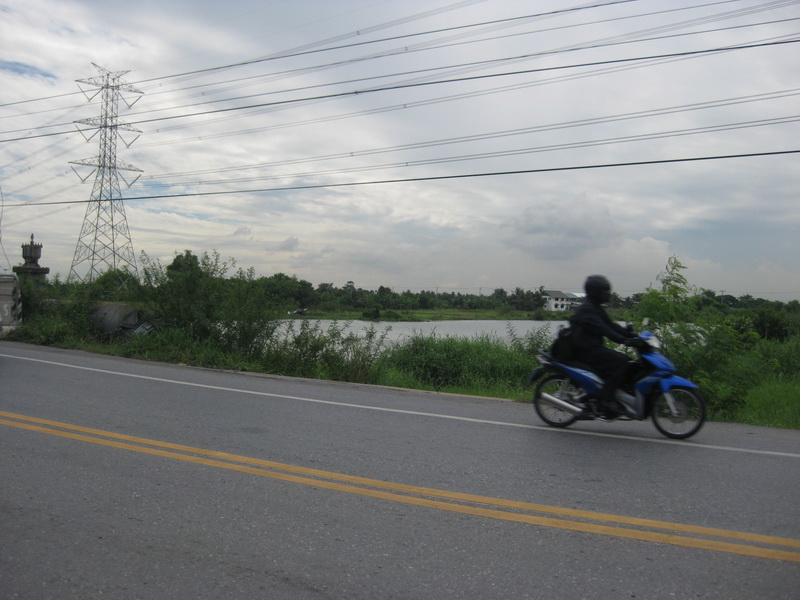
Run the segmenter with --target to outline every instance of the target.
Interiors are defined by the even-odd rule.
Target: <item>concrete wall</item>
[[[8,328],[14,327],[20,323],[22,306],[21,301],[19,284],[16,275],[12,275],[0,274],[0,336],[7,332]]]

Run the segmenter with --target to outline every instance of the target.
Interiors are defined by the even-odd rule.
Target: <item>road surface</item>
[[[487,399],[218,371],[124,359],[2,341],[0,345],[0,597],[37,599],[144,598],[395,599],[758,598],[797,599],[800,581],[800,432],[711,423],[689,442],[663,439],[649,423],[579,423],[564,431],[543,426],[530,405]]]

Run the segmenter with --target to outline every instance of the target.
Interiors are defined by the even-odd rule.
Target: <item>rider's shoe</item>
[[[611,419],[615,419],[621,414],[625,414],[625,409],[617,400],[613,400],[611,401],[603,401],[598,403],[599,414],[604,418]]]

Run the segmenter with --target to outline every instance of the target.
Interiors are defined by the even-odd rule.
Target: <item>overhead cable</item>
[[[682,158],[664,159],[557,167],[457,174],[363,181],[298,185],[282,187],[201,192],[191,192],[176,194],[165,194],[145,196],[127,196],[120,199],[128,201],[245,194],[291,191],[314,189],[335,188],[407,183],[429,181],[440,181],[505,176],[612,168],[635,166],[645,166],[733,159],[771,157],[800,154],[800,149],[789,150]],[[71,201],[58,201],[38,203],[35,206],[81,204],[97,200],[86,199]],[[6,206],[30,206],[29,202]]]

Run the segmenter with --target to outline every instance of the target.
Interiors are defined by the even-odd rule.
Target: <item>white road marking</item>
[[[319,399],[212,385],[141,375],[75,365],[59,362],[4,354],[0,354],[2,357],[104,374],[199,388],[231,393],[298,401],[351,408],[459,421],[506,427],[511,427],[567,434],[609,438],[659,444],[677,445],[683,448],[714,450],[800,459],[800,454],[766,450],[750,449],[716,445],[705,445],[687,441],[629,436],[572,429],[561,429],[544,426],[489,420],[419,411],[414,411]]]

